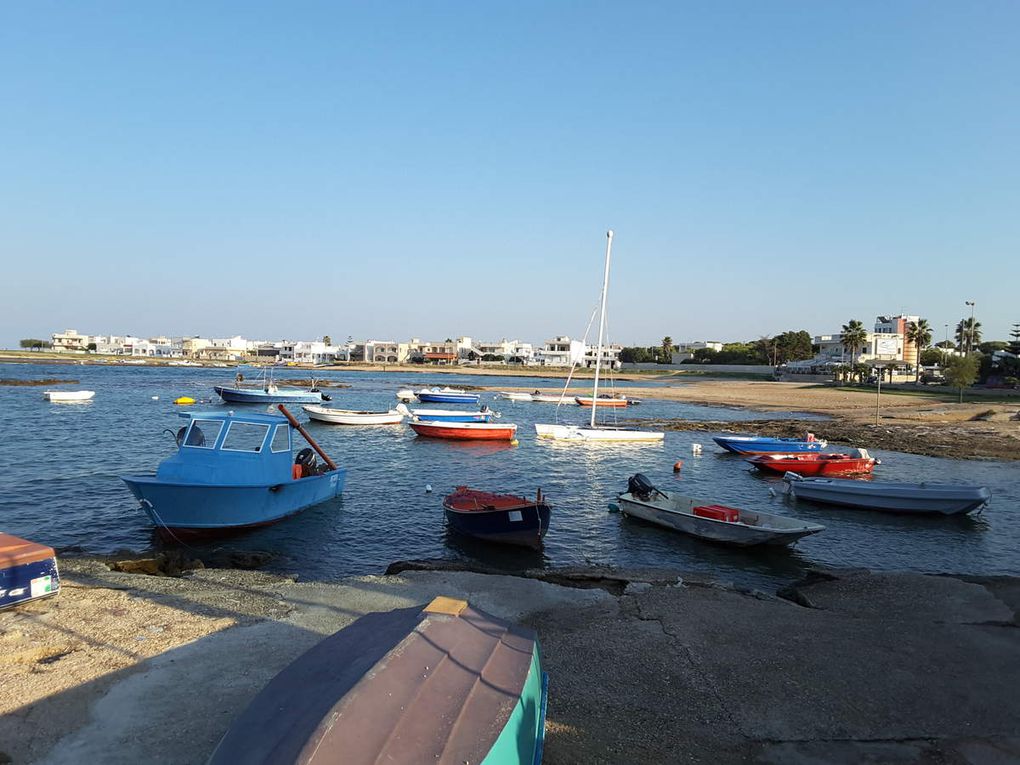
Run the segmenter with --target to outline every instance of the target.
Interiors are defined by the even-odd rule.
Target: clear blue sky
[[[986,339],[1003,338],[1020,315],[1020,2],[786,2],[734,2],[137,3],[7,3],[0,11],[0,250],[3,278],[0,346],[72,326],[84,332],[367,338],[521,337],[531,341],[582,331],[599,289],[606,227],[616,230],[610,312],[612,340],[628,344],[687,339],[743,339],[790,329],[826,332],[855,317],[870,325],[877,313],[920,313],[938,330],[966,314],[965,300],[976,300]]]

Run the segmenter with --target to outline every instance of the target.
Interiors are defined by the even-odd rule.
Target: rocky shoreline
[[[981,421],[958,423],[867,423],[839,417],[830,420],[782,419],[764,417],[736,422],[728,421],[699,421],[675,419],[647,420],[627,420],[623,422],[661,430],[735,434],[753,433],[773,437],[803,437],[808,430],[833,446],[857,447],[862,445],[868,448],[955,459],[1020,460],[1020,425],[1014,428],[1015,434],[990,425],[983,427]]]
[[[63,560],[63,589],[58,596],[0,613],[4,682],[0,691],[0,761],[18,763],[202,763],[232,719],[274,674],[308,648],[365,613],[421,604],[438,594],[467,598],[478,608],[537,630],[550,683],[545,764],[662,762],[835,763],[867,761],[972,763],[1020,761],[1020,616],[1020,579],[822,570],[778,594],[764,593],[666,570],[538,569],[516,577],[434,561],[406,561],[393,564],[386,575],[354,577],[335,583],[303,582],[253,571],[207,568],[181,569],[175,577],[113,571],[109,561],[85,558]]]

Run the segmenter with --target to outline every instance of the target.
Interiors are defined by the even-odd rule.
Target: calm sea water
[[[879,451],[876,479],[981,483],[992,488],[993,504],[974,518],[902,517],[797,504],[769,492],[782,483],[752,473],[741,459],[720,453],[708,433],[669,432],[663,445],[567,445],[535,440],[533,423],[554,421],[555,405],[495,401],[486,393],[482,400],[519,425],[519,445],[474,445],[419,438],[406,426],[352,428],[312,423],[309,430],[348,473],[344,497],[308,510],[277,525],[218,542],[215,547],[272,551],[278,556],[268,568],[325,580],[381,571],[394,560],[426,557],[471,560],[506,569],[537,566],[596,565],[670,567],[770,589],[799,577],[808,566],[823,565],[981,574],[1020,574],[1020,463],[950,460]],[[4,423],[0,445],[0,529],[60,548],[75,547],[85,552],[146,551],[161,544],[118,475],[150,471],[175,449],[172,437],[163,431],[181,424],[173,399],[182,395],[213,400],[213,384],[231,384],[234,369],[120,367],[2,364],[0,377],[75,377],[80,383],[69,387],[97,390],[94,401],[75,405],[45,403],[40,387],[0,387]],[[788,514],[826,525],[827,531],[804,540],[793,550],[735,550],[707,544],[608,512],[607,504],[639,470],[663,488],[748,508]],[[476,544],[447,533],[441,506],[442,496],[458,484],[530,495],[540,486],[553,502],[553,521],[542,552]],[[383,410],[395,404],[394,392],[406,384],[476,384],[556,388],[561,382],[550,379],[342,372],[323,375],[353,386],[331,391],[336,407]],[[649,400],[625,415],[735,421],[758,416],[753,412]],[[579,422],[585,415],[578,407],[562,407],[559,421]],[[692,456],[692,442],[705,445],[702,457]],[[678,476],[671,469],[678,458],[685,464]],[[291,370],[278,377],[299,377],[302,373]]]

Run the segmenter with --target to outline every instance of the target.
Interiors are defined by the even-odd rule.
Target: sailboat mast
[[[603,285],[602,290],[598,341],[594,382],[592,408],[590,424],[591,428],[595,428],[596,420],[596,412],[598,397],[598,390],[602,360],[607,298],[613,231],[607,230],[607,243]]]

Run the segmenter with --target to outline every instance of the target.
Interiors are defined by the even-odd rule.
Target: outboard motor
[[[635,496],[646,500],[654,493],[658,493],[658,490],[644,474],[638,473],[632,476],[628,481],[628,492]]]

